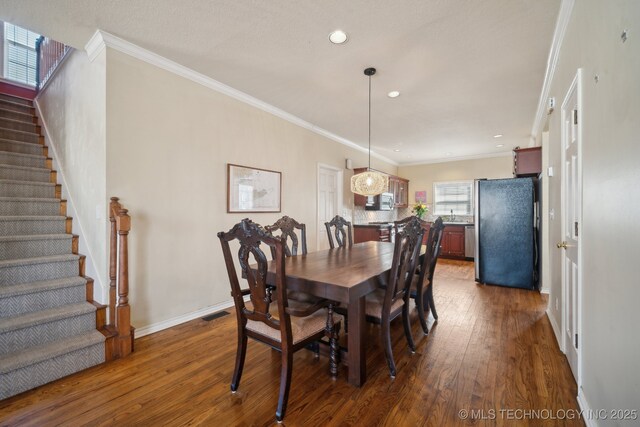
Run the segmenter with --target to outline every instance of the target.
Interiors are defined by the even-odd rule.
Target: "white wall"
[[[582,287],[583,318],[581,343],[583,358],[581,399],[592,409],[640,409],[640,372],[637,367],[640,356],[640,343],[637,330],[640,323],[638,272],[638,260],[640,236],[640,159],[640,124],[640,2],[633,0],[606,2],[598,0],[576,0],[562,47],[550,94],[561,104],[579,67],[584,69],[583,142],[583,162]],[[551,276],[549,316],[561,326],[560,312],[555,309],[555,299],[562,308],[562,294],[560,273],[561,253],[554,246],[560,239],[560,173],[550,180],[549,208],[556,211],[555,220],[550,222],[549,250],[551,261]],[[549,117],[549,164],[560,172],[560,108]],[[597,421],[599,425],[616,425],[621,424],[610,419]],[[623,30],[628,30],[629,39],[623,44],[620,37]]]
[[[56,73],[36,99],[37,105],[46,136],[46,143],[51,147],[50,154],[55,160],[54,169],[58,170],[58,179],[63,189],[63,198],[68,199],[68,215],[73,217],[73,232],[81,235],[79,252],[87,256],[87,274],[95,279],[94,299],[104,303],[108,284],[107,259],[108,248],[107,233],[108,227],[106,183],[106,107],[105,67],[106,56],[103,52],[92,64],[84,51],[72,50]]]
[[[265,226],[286,214],[307,225],[309,251],[316,249],[316,211],[317,163],[322,163],[342,168],[347,157],[356,165],[366,165],[366,154],[352,149],[263,111],[108,47],[107,59],[107,194],[120,197],[132,215],[132,230],[130,236],[130,268],[132,323],[139,328],[155,325],[230,300],[230,288],[216,232],[229,230],[234,223],[247,216]],[[226,214],[226,166],[227,162],[282,171],[282,214]],[[349,213],[353,204],[353,196],[347,187],[352,171],[345,171],[344,198],[345,210]],[[372,159],[373,167],[395,174],[396,167]]]

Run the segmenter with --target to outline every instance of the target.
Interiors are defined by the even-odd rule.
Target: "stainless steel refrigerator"
[[[475,231],[476,235],[475,270],[476,281],[487,284],[529,289],[537,289],[538,281],[537,215],[536,196],[537,181],[532,178],[514,178],[512,179],[480,180],[475,181]]]

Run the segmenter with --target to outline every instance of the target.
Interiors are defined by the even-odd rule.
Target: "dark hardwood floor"
[[[336,381],[328,375],[328,360],[303,350],[295,354],[292,385],[285,425],[315,426],[338,425],[376,426],[531,425],[585,425],[580,419],[556,420],[559,410],[577,410],[576,386],[565,358],[558,349],[550,323],[545,314],[546,297],[531,291],[476,285],[473,280],[473,264],[468,262],[440,260],[436,269],[434,294],[439,316],[437,324],[430,317],[428,337],[422,334],[416,311],[412,309],[412,322],[417,351],[412,355],[406,346],[401,318],[393,322],[392,335],[398,376],[391,381],[380,342],[378,327],[371,325],[368,331],[367,358],[368,381],[360,389],[346,383],[346,368],[342,368]],[[236,348],[236,316],[232,314],[211,321],[197,320],[136,340],[136,351],[127,358],[99,366],[0,402],[0,425],[115,425],[122,426],[199,425],[206,426],[247,425],[274,425],[280,373],[280,354],[250,339],[244,373],[238,393],[234,395],[229,390]],[[459,417],[462,410],[469,411],[467,420]],[[540,411],[536,417],[529,410]]]

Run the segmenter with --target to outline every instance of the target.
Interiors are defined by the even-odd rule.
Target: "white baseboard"
[[[584,395],[582,388],[579,388],[578,394],[577,396],[577,400],[579,407],[582,412],[582,418],[585,423],[586,427],[598,427],[598,424],[595,418],[589,415],[593,414],[592,409],[588,403]]]
[[[549,295],[550,293],[550,289],[547,287],[543,286],[540,290],[540,293],[543,294]]]
[[[234,300],[229,300],[221,303],[206,307],[199,310],[149,325],[140,328],[136,328],[135,335],[136,339],[186,322],[229,308],[234,306]],[[249,301],[249,295],[246,295],[245,301]]]
[[[558,345],[560,349],[563,353],[565,352],[562,343],[562,339],[561,330],[557,323],[555,318],[552,314],[548,308],[546,312],[548,318],[550,322],[556,339],[558,343]]]

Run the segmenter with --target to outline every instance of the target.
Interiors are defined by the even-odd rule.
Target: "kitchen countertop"
[[[369,223],[353,224],[354,227],[362,227],[383,228],[388,228],[393,226],[393,222],[389,222],[387,223]],[[472,221],[471,223],[467,222],[442,222],[446,227],[447,225],[454,226],[473,226],[475,225]],[[434,222],[427,222],[432,225]]]

